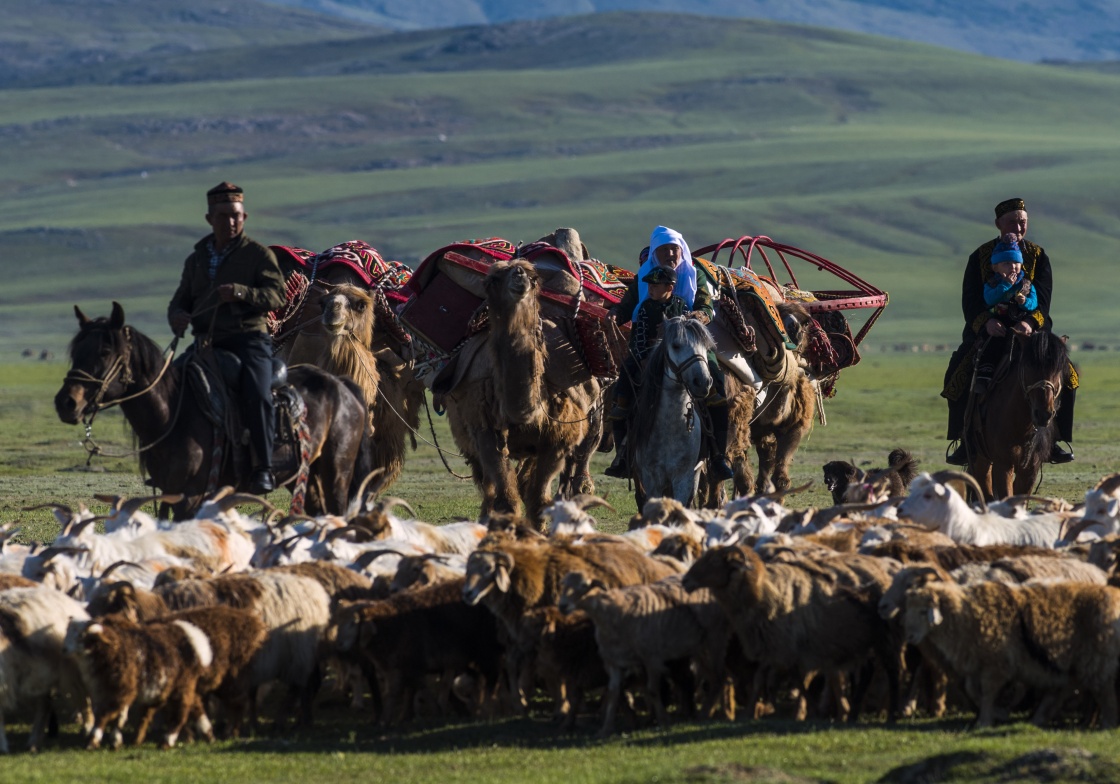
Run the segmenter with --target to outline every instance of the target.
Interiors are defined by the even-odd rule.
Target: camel
[[[484,341],[462,381],[443,398],[454,439],[465,457],[482,496],[481,516],[496,512],[517,513],[523,500],[527,517],[540,523],[540,512],[551,502],[551,486],[566,460],[582,447],[598,441],[598,433],[592,433],[595,407],[599,406],[599,383],[593,379],[565,390],[551,388],[545,377],[547,353],[539,305],[540,278],[535,268],[525,260],[495,262],[486,277],[485,288],[490,330],[478,339]],[[520,483],[510,460],[523,461]]]
[[[801,327],[811,316],[801,304],[786,301],[777,306],[787,332],[798,345],[793,350],[769,336],[765,326],[751,309],[743,308],[744,319],[759,337],[758,350],[749,360],[758,380],[752,385],[737,375],[738,371],[727,365],[726,386],[729,409],[729,438],[727,457],[735,472],[733,487],[736,496],[787,489],[791,486],[789,470],[794,455],[802,439],[811,429],[816,407],[816,389],[801,360],[808,341],[808,332]],[[721,488],[712,486],[705,478],[701,486],[700,497],[704,506],[718,506],[722,500]],[[750,450],[752,443],[758,455],[757,476],[752,476]]]
[[[371,441],[371,469],[383,468],[381,488],[385,489],[399,477],[404,463],[406,436],[415,433],[419,425],[419,411],[423,401],[423,386],[414,379],[410,369],[389,350],[374,351],[375,325],[373,294],[362,286],[344,283],[337,285],[317,302],[322,314],[321,321],[325,338],[321,354],[311,363],[334,374],[352,379],[360,388],[368,410],[368,424],[375,436]]]

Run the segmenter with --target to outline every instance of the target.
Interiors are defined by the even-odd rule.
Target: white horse
[[[681,316],[664,321],[662,342],[649,354],[628,432],[629,464],[636,483],[636,499],[639,510],[650,497],[671,497],[688,506],[693,502],[699,482],[703,443],[702,408],[712,384],[706,357],[714,345],[711,335],[699,321]]]

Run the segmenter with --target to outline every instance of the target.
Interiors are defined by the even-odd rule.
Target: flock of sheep
[[[772,713],[855,721],[860,715],[941,715],[949,708],[976,710],[978,727],[1027,709],[1039,724],[1070,717],[1105,727],[1117,726],[1116,678],[1120,657],[1120,592],[1112,587],[1120,544],[1120,474],[1104,478],[1075,509],[1062,502],[1022,498],[973,507],[959,495],[967,478],[954,472],[918,475],[894,460],[889,470],[851,476],[833,508],[790,511],[777,494],[732,500],[720,510],[693,511],[665,498],[650,500],[621,535],[600,534],[589,511],[603,500],[588,496],[556,501],[547,511],[548,535],[511,516],[436,526],[402,516],[412,510],[400,499],[368,499],[345,517],[283,518],[262,499],[223,491],[205,503],[193,520],[165,524],[141,511],[146,499],[112,499],[108,516],[55,506],[62,531],[48,547],[19,546],[8,529],[0,538],[0,751],[9,751],[2,721],[16,717],[31,722],[30,748],[42,749],[49,723],[79,715],[89,748],[121,746],[130,719],[139,745],[151,730],[169,748],[181,737],[235,736],[257,724],[259,704],[274,706],[274,724],[307,726],[317,694],[328,687],[349,697],[366,720],[389,726],[432,711],[487,719],[547,704],[564,730],[592,714],[604,737],[649,715],[664,727],[672,716],[734,718],[737,708],[756,718]],[[279,690],[284,699],[260,700],[264,689]]]

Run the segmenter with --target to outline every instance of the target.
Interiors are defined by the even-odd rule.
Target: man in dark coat
[[[224,182],[207,192],[208,211],[205,217],[213,232],[197,243],[193,253],[186,259],[180,283],[169,305],[168,318],[173,333],[181,336],[189,325],[197,340],[231,352],[238,356],[242,363],[240,396],[244,424],[249,430],[252,467],[249,492],[264,494],[274,490],[271,462],[273,449],[273,404],[270,386],[272,371],[272,343],[266,324],[267,313],[283,305],[285,298],[284,280],[273,251],[244,235],[245,210],[243,189],[228,182]]]
[[[1022,270],[1037,296],[1037,310],[1031,314],[1033,329],[1052,330],[1050,311],[1053,279],[1050,259],[1043,248],[1024,239],[1029,224],[1024,200],[1015,197],[999,203],[995,208],[995,223],[1000,235],[978,247],[968,258],[962,285],[962,306],[965,322],[961,345],[953,354],[946,374],[942,394],[949,402],[949,422],[947,439],[961,442],[954,451],[946,456],[946,462],[955,465],[967,466],[967,456],[962,437],[969,396],[973,361],[977,347],[983,338],[1001,339],[1007,336],[1007,327],[990,309],[984,299],[984,285],[993,276],[992,253],[1001,237],[1012,235],[1016,238],[1023,258]],[[1065,463],[1073,460],[1073,453],[1062,448],[1057,441],[1071,442],[1076,385],[1068,384],[1059,399],[1059,408],[1055,418],[1058,435],[1049,458],[1050,463]]]

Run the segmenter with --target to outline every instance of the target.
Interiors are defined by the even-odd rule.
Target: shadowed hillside
[[[1044,60],[1096,60],[1120,57],[1120,5],[1110,0],[1082,0],[1076,3],[1045,0],[547,0],[527,3],[516,0],[272,0],[290,6],[299,6],[398,29],[409,29],[502,23],[510,21],[619,11],[684,13],[721,17],[789,22],[932,44],[997,57],[1032,62]]]

